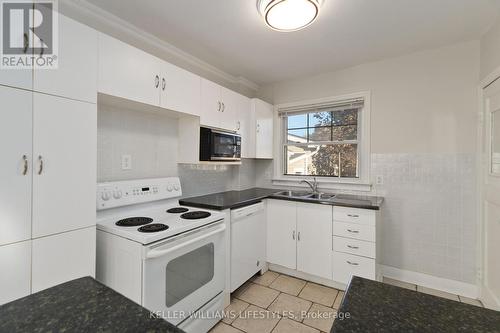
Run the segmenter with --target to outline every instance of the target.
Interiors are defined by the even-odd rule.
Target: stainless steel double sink
[[[284,191],[274,194],[274,196],[280,197],[284,197],[292,199],[312,200],[323,201],[327,201],[333,199],[335,196],[335,194],[321,193],[317,193],[302,191],[294,191],[288,190],[290,191]]]

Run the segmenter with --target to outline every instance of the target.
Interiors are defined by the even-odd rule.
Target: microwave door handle
[[[151,259],[160,257],[166,255],[179,249],[189,245],[200,241],[207,238],[224,231],[226,227],[227,226],[223,225],[222,226],[215,230],[211,232],[193,239],[163,250],[159,250],[155,249],[151,251],[146,254],[146,259]]]

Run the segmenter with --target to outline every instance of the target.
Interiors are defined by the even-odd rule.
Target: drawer
[[[334,251],[342,252],[357,255],[363,256],[371,258],[375,258],[376,252],[375,243],[371,242],[346,238],[335,236],[333,236],[333,247]]]
[[[376,216],[376,212],[373,210],[362,209],[341,207],[335,206],[333,209],[333,220],[336,221],[355,223],[375,226]]]
[[[374,226],[342,222],[334,221],[333,224],[333,236],[337,236],[350,238],[374,242],[376,241],[376,234]]]
[[[363,257],[339,252],[333,251],[333,279],[334,281],[346,284],[348,283],[353,275],[369,279],[375,280],[376,276],[376,264],[374,259],[367,258]]]

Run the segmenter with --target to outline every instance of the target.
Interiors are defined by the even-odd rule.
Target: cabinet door
[[[171,110],[200,116],[201,96],[201,81],[200,77],[196,75],[171,64],[164,62],[161,81],[161,85],[160,106]]]
[[[225,88],[222,88],[222,107],[221,114],[222,112],[221,121],[221,128],[231,131],[237,131],[237,120],[239,112],[239,108],[241,107],[240,99],[241,95],[235,92]]]
[[[24,26],[24,16],[22,12],[17,12],[13,11],[10,16],[11,22],[9,34],[11,39],[10,42],[11,46],[25,50],[24,54],[29,57],[33,54],[29,50],[29,41],[28,32],[24,32],[23,28]],[[0,85],[4,85],[19,88],[27,89],[31,90],[33,86],[32,81],[32,75],[33,73],[31,68],[27,69],[17,69],[14,65],[12,69],[8,69],[0,68]],[[13,58],[14,64],[17,58]]]
[[[221,128],[222,107],[221,96],[221,87],[218,85],[208,80],[201,78],[201,105],[200,124],[206,126],[212,127]]]
[[[311,204],[297,203],[297,269],[303,272],[328,279],[332,279],[332,261],[331,257],[332,251],[332,206],[328,205]]]
[[[34,159],[33,192],[33,215],[32,228],[33,238],[49,235],[88,226],[95,225],[96,147],[96,105],[84,102],[80,102],[52,96],[34,93]]]
[[[296,203],[282,200],[267,200],[267,258],[268,262],[286,267],[292,269],[296,269]]]
[[[97,50],[98,38],[98,32],[63,15],[59,14],[58,64],[58,68],[54,70],[40,69],[35,67],[34,76],[34,90],[37,91],[64,97],[96,103],[97,99],[97,60],[98,54]]]
[[[160,92],[160,78],[162,62],[157,58],[140,50],[111,37],[107,36],[103,34],[99,34],[99,69],[98,90],[102,93],[152,105],[159,106]]]
[[[270,104],[265,102],[258,99],[253,99],[254,106],[255,110],[256,124],[256,158],[269,159],[273,159],[273,106]]]
[[[255,158],[255,118],[253,110],[251,106],[250,99],[242,95],[240,99],[240,103],[239,114],[237,124],[237,129],[242,138],[242,158]]]
[[[32,104],[33,92],[0,86],[0,99],[2,103],[2,110],[0,114],[0,149],[1,153],[0,174],[0,230],[0,245],[31,239],[31,186],[32,132]]]
[[[95,277],[96,237],[96,231],[95,227],[91,227],[74,231],[41,238],[33,240],[32,283],[32,290],[34,293],[65,282],[82,277],[89,276]]]
[[[0,246],[0,265],[1,269],[0,280],[0,305],[28,295],[30,294],[31,284],[31,241],[17,243],[3,246]]]

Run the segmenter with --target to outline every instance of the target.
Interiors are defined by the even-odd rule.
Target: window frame
[[[363,99],[364,105],[359,109],[358,118],[358,140],[334,141],[345,144],[352,143],[358,143],[358,178],[346,178],[330,176],[315,176],[323,188],[328,189],[347,189],[367,191],[371,189],[370,178],[371,148],[370,131],[371,119],[370,115],[371,103],[371,91],[362,92],[311,100],[275,105],[275,130],[278,135],[275,135],[275,157],[273,181],[273,185],[284,186],[299,186],[301,179],[310,179],[314,176],[302,175],[285,175],[285,170],[286,156],[284,147],[288,145],[287,126],[285,122],[286,118],[279,116],[279,111],[286,108],[306,108],[309,106],[336,103],[356,99]],[[331,141],[318,141],[311,144],[332,143]]]

